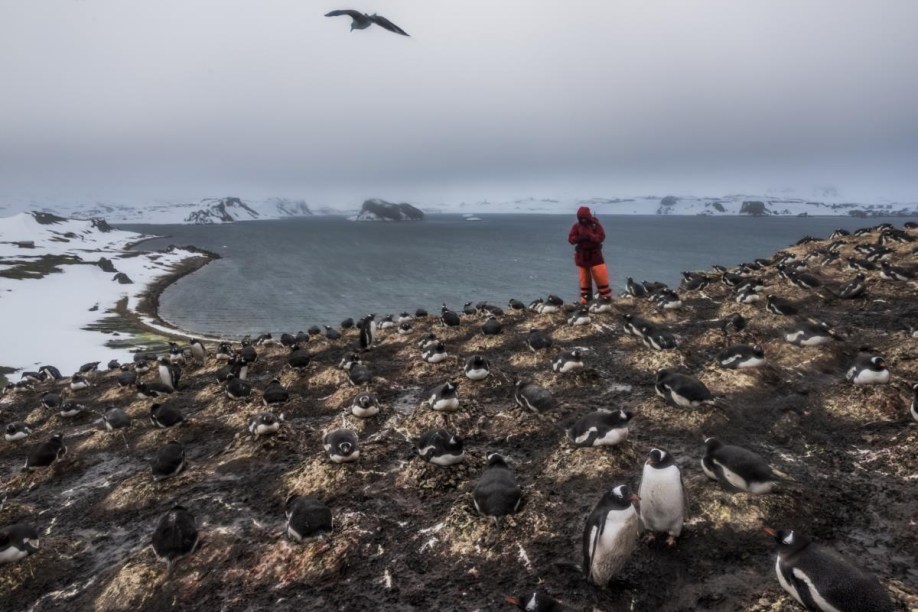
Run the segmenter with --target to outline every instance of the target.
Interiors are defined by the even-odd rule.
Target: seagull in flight
[[[352,17],[351,32],[355,29],[361,30],[369,27],[374,23],[394,33],[406,36],[410,36],[406,32],[384,17],[375,14],[370,15],[353,10],[334,10],[324,16],[331,17],[346,15]]]

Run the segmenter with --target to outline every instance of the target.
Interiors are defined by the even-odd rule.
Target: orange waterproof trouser
[[[606,263],[589,268],[585,267],[578,267],[580,283],[581,297],[581,301],[589,301],[592,297],[592,282],[595,280],[599,294],[604,299],[612,299],[612,292],[609,285]]]

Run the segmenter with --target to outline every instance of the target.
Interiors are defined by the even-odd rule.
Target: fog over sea
[[[220,254],[222,258],[167,287],[160,299],[160,317],[183,330],[211,336],[240,337],[247,334],[304,330],[312,324],[337,325],[342,319],[374,312],[380,316],[423,307],[435,314],[443,301],[456,310],[466,302],[488,301],[504,307],[510,297],[526,301],[555,292],[567,301],[578,298],[577,274],[566,233],[575,220],[573,215],[480,215],[481,221],[468,221],[458,215],[429,215],[423,222],[353,222],[340,217],[311,217],[214,225],[118,225],[122,228],[166,237],[141,243],[137,249],[160,249],[172,244],[197,246]],[[889,220],[899,226],[909,219],[859,219],[847,217],[802,217],[600,216],[607,233],[604,252],[616,296],[621,293],[627,276],[677,285],[682,270],[709,269],[712,264],[733,265],[759,257],[765,257],[807,235],[823,238],[839,227],[851,230]]]

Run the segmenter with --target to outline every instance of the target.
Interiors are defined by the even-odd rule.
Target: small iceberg
[[[481,221],[484,220],[480,217],[472,215],[464,215],[464,220],[467,221]]]

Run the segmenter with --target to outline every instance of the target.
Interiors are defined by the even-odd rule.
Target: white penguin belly
[[[804,572],[797,568],[793,568],[792,572],[795,578],[801,581],[805,584],[810,596],[812,600],[822,612],[843,612],[825,600],[815,587],[812,581]]]
[[[802,599],[794,586],[786,580],[781,570],[781,559],[778,555],[776,562],[775,568],[779,583],[785,591],[791,595],[796,601],[802,605],[804,605]]]
[[[609,446],[616,445],[627,439],[630,430],[626,427],[612,429],[606,432],[603,436],[599,437],[593,442],[593,446]]]
[[[829,336],[823,336],[814,336],[808,339],[803,340],[799,343],[803,346],[816,346],[826,344],[832,341]]]
[[[631,555],[636,545],[638,534],[638,527],[637,514],[632,505],[622,510],[612,510],[607,514],[604,528],[600,536],[598,527],[594,527],[590,539],[590,549],[592,553],[590,560],[590,577],[595,584],[604,585],[620,570]]]
[[[855,375],[852,382],[855,384],[863,385],[870,384],[885,384],[889,382],[890,376],[889,370],[876,371],[865,369]]]
[[[679,471],[675,464],[666,468],[656,469],[650,466],[645,466],[639,492],[640,500],[640,516],[645,528],[657,532],[665,532],[677,537],[681,534],[684,518],[684,507],[683,488]]]
[[[739,362],[736,367],[739,369],[750,368],[755,368],[763,366],[765,363],[765,359],[756,357],[743,361]]]

